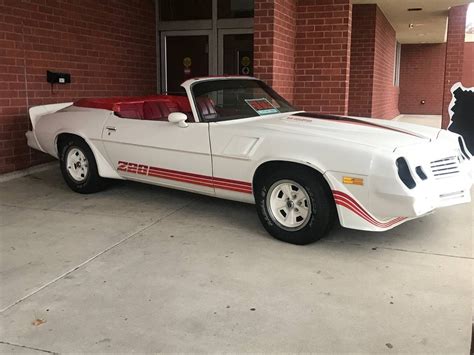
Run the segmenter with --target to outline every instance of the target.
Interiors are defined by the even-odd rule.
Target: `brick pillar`
[[[349,115],[354,116],[370,117],[372,113],[373,85],[374,77],[375,48],[377,4],[358,4],[353,6],[352,17],[351,61],[349,104]]]
[[[297,0],[297,17],[295,63],[295,95],[294,104],[298,107],[310,111],[345,115],[348,111],[351,31],[352,7],[349,0]]]
[[[396,32],[380,9],[376,4],[359,4],[353,5],[352,20],[351,61],[349,104],[349,114],[353,116],[360,116],[389,119],[396,117],[399,113],[398,108],[399,88],[394,85],[394,77],[396,50]]]
[[[295,22],[296,0],[255,0],[254,29],[254,70],[255,76],[265,81],[289,101],[293,101],[294,87],[294,60],[295,32],[296,27]]]
[[[352,7],[349,0],[255,0],[254,31],[254,71],[256,76],[266,81],[285,97],[291,101],[299,108],[312,111],[340,114],[347,114],[348,108],[350,51]]]
[[[448,110],[452,95],[450,91],[451,87],[457,82],[461,81],[463,77],[463,68],[464,50],[465,34],[466,16],[468,5],[454,6],[449,11],[446,51],[444,89],[442,119],[442,128],[447,128],[449,121],[449,114]]]

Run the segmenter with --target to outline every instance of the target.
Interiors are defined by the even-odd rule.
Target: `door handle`
[[[107,131],[107,135],[110,136],[111,134],[111,132],[116,132],[116,127],[110,126],[106,126],[105,128]]]

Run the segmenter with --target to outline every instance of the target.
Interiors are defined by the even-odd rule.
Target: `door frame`
[[[218,75],[223,75],[224,61],[224,37],[225,35],[234,34],[253,34],[254,32],[252,28],[223,28],[218,30],[218,72],[217,70]]]
[[[213,49],[215,46],[212,30],[185,30],[181,31],[163,31],[160,33],[161,53],[161,83],[162,91],[165,92],[167,91],[167,48],[166,41],[167,37],[194,36],[208,36],[208,53],[209,63],[208,71],[210,76],[211,74],[217,71],[215,69],[217,65],[215,58],[213,54]]]

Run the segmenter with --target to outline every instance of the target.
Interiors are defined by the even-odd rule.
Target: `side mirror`
[[[187,120],[187,115],[183,113],[179,112],[173,112],[168,115],[168,121],[172,123],[177,124],[179,127],[184,128],[188,127],[188,123],[184,122]]]

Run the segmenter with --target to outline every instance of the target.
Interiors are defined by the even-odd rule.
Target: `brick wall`
[[[464,86],[469,87],[474,87],[474,42],[466,42],[464,48],[464,58],[463,75],[462,82]]]
[[[255,0],[254,35],[255,66],[254,71],[256,76],[266,81],[298,107],[310,111],[347,114],[348,95],[351,16],[351,6],[349,0]]]
[[[349,0],[299,0],[297,8],[297,20],[295,74],[295,105],[305,110],[338,114],[348,114],[350,54],[352,7]]]
[[[401,113],[406,114],[415,114],[440,115],[442,111],[445,60],[446,48],[446,44],[440,43],[438,44],[406,44],[402,45],[401,55],[400,78],[400,93],[399,108]],[[423,99],[426,104],[420,104]]]
[[[150,0],[115,0],[101,1],[87,0],[77,1],[57,0],[53,1],[37,0],[0,0],[0,106],[0,173],[22,169],[47,160],[46,156],[28,148],[24,134],[30,128],[26,110],[31,106],[57,102],[66,102],[82,97],[130,95],[148,94],[156,91],[156,63],[154,2]],[[46,80],[46,69],[71,73],[72,83],[68,85],[54,85],[53,92]]]
[[[449,125],[449,115],[448,110],[452,95],[450,91],[451,87],[457,82],[462,81],[463,74],[464,49],[466,16],[468,5],[450,7],[449,11],[446,50],[445,72],[443,96],[442,123],[442,127],[445,128]]]
[[[264,80],[289,101],[293,101],[294,89],[294,80],[295,40],[296,26],[295,22],[296,10],[296,0],[255,0],[254,37],[254,71],[258,77]]]
[[[393,28],[376,4],[372,4],[353,6],[353,22],[351,52],[351,64],[349,102],[349,114],[356,116],[367,116],[379,118],[391,119],[399,114],[398,103],[399,89],[393,83],[394,76],[396,45],[396,35]]]
[[[353,5],[352,34],[350,68],[349,114],[352,116],[371,117],[372,113],[372,106],[375,51],[375,39],[376,17],[377,5],[372,4],[366,5]]]
[[[377,6],[376,17],[375,50],[373,95],[372,102],[372,117],[388,119],[391,119],[399,115],[398,107],[399,93],[399,87],[394,85],[395,58],[396,54],[396,32],[380,9]]]

